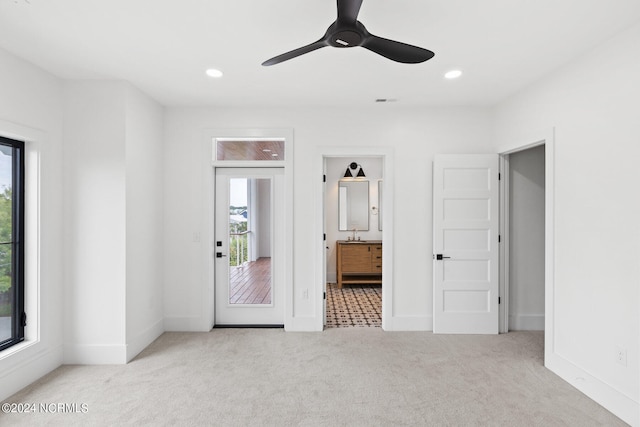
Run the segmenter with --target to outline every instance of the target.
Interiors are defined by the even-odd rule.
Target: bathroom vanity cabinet
[[[341,288],[343,284],[382,284],[382,241],[337,241],[337,280],[338,288]]]

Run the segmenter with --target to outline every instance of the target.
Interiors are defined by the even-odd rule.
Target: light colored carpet
[[[542,366],[543,334],[539,332],[518,332],[495,336],[455,336],[416,332],[385,332],[378,328],[333,328],[321,333],[286,333],[282,330],[246,329],[217,329],[209,333],[165,333],[127,366],[63,366],[10,398],[6,402],[86,404],[87,413],[57,414],[29,413],[0,415],[0,425],[25,426],[45,425],[70,426],[132,425],[223,426],[620,426],[624,423]]]

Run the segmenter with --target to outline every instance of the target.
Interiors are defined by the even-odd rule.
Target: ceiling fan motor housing
[[[340,48],[361,46],[368,33],[363,24],[356,20],[355,24],[347,24],[336,22],[329,27],[326,33],[325,38],[331,46]]]

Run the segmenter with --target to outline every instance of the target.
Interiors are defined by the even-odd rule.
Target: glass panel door
[[[283,213],[284,176],[282,168],[216,168],[215,219],[215,320],[216,325],[280,325],[284,323],[284,247],[283,243],[284,217]]]

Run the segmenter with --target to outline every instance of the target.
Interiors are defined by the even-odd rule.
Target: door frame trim
[[[291,330],[293,322],[293,224],[294,220],[293,201],[293,129],[288,128],[272,129],[251,128],[243,129],[215,129],[204,129],[202,135],[202,212],[201,217],[202,225],[202,237],[201,242],[203,271],[201,280],[202,310],[198,322],[201,331],[208,331],[215,327],[215,227],[215,168],[220,167],[265,168],[273,167],[284,168],[284,213],[285,217],[284,244],[285,257],[284,286],[284,330]],[[241,139],[264,138],[273,138],[284,139],[285,145],[285,161],[217,161],[215,157],[215,140],[219,138],[236,138]]]
[[[394,151],[392,147],[382,147],[368,146],[364,147],[342,146],[321,146],[316,149],[313,168],[314,174],[317,178],[314,192],[316,204],[315,226],[315,259],[316,273],[314,279],[315,314],[314,325],[314,330],[320,331],[324,330],[324,315],[323,302],[324,282],[326,274],[324,262],[325,243],[322,238],[324,231],[323,216],[325,207],[324,202],[323,184],[324,163],[326,158],[337,157],[342,158],[363,157],[382,158],[384,205],[379,207],[384,210],[382,233],[383,248],[382,311],[382,330],[393,330],[393,240],[394,175],[393,171],[394,159]]]
[[[502,159],[511,154],[541,145],[545,145],[545,286],[545,305],[544,362],[546,367],[554,352],[555,335],[554,310],[555,280],[554,253],[555,241],[555,128],[550,128],[539,132],[529,134],[519,138],[510,138],[511,142],[501,147],[498,152]],[[501,259],[501,274],[506,274],[501,282],[500,294],[508,300],[508,252],[505,257]],[[501,234],[504,230],[504,225],[509,222],[504,220],[508,217],[508,205],[505,206],[505,199],[501,198]],[[500,327],[506,326],[508,331],[508,311],[504,311],[505,317],[500,323]],[[502,234],[505,241],[508,241],[508,234]]]

